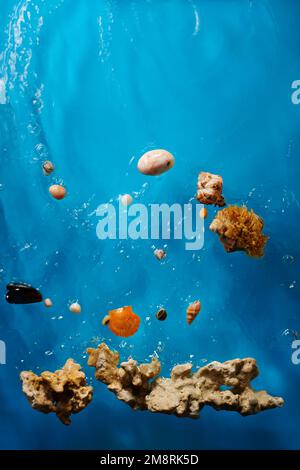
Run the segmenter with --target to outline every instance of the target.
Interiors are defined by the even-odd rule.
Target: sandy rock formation
[[[132,359],[122,363],[118,368],[119,360],[119,354],[109,349],[103,342],[97,349],[92,348],[88,349],[89,358],[88,365],[95,367],[95,378],[106,384],[110,390],[114,392],[119,400],[123,401],[134,409],[173,414],[182,417],[196,418],[205,404],[211,406],[217,410],[225,410],[236,411],[243,415],[254,414],[264,410],[282,406],[284,402],[282,398],[269,396],[266,391],[256,391],[252,389],[251,382],[259,373],[255,360],[251,358],[229,360],[223,363],[215,361],[199,369],[193,374],[191,363],[178,365],[173,368],[170,378],[156,377],[160,372],[160,364],[158,360],[153,358],[151,363],[138,365],[136,361]],[[222,386],[229,387],[222,391]]]
[[[198,177],[198,181],[197,186],[198,188],[196,197],[198,201],[204,204],[212,205],[217,205],[222,207],[226,204],[223,195],[222,197],[223,184],[223,180],[221,176],[209,173],[210,172],[201,172]]]
[[[85,373],[81,370],[81,366],[73,361],[73,359],[68,359],[62,369],[58,370],[53,373],[48,371],[42,372],[40,376],[36,375],[31,371],[23,371],[20,375],[23,391],[32,407],[37,410],[46,413],[54,412],[62,422],[63,424],[67,425],[71,422],[70,417],[73,413],[77,413],[84,409],[91,401],[93,388],[86,385]]]
[[[219,211],[210,226],[210,230],[217,233],[224,247],[227,252],[244,251],[250,256],[258,258],[262,257],[264,253],[264,247],[268,239],[268,237],[261,233],[264,225],[262,218],[255,214],[252,209],[250,212],[246,207],[230,206],[220,211]]]

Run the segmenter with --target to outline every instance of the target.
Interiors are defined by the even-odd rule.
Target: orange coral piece
[[[109,318],[108,327],[115,335],[123,337],[127,337],[131,336],[136,333],[138,329],[140,324],[140,320],[139,316],[134,313],[131,306],[126,306],[113,310],[109,311]]]
[[[264,253],[264,247],[268,239],[268,237],[261,233],[265,222],[252,210],[248,211],[247,207],[230,206],[220,211],[219,210],[209,229],[217,233],[227,252],[244,251],[250,256],[258,258],[262,257]]]

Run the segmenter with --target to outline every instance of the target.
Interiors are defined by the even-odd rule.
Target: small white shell
[[[121,196],[120,195],[120,200],[122,205],[126,207],[130,205],[133,201],[133,199],[131,195],[129,194],[125,194]]]
[[[137,167],[140,172],[146,175],[154,176],[159,175],[167,171],[173,167],[175,162],[174,156],[169,152],[165,150],[161,149],[152,150],[147,152],[139,159]]]
[[[71,312],[77,314],[81,313],[81,307],[79,303],[75,302],[73,303],[69,306],[70,313]]]
[[[53,304],[50,298],[46,298],[44,301],[44,305],[48,308],[52,307]]]

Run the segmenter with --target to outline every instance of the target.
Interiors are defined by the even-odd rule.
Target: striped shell
[[[197,300],[188,306],[186,313],[186,315],[187,323],[190,324],[192,323],[200,311],[201,308],[201,304],[199,300]]]
[[[134,313],[131,306],[126,306],[113,310],[109,311],[109,318],[108,327],[115,335],[123,337],[127,337],[131,336],[136,333],[138,329],[140,324],[140,320],[139,316]]]
[[[167,313],[165,309],[164,308],[160,308],[157,312],[156,314],[156,318],[161,321],[164,321],[167,317]]]

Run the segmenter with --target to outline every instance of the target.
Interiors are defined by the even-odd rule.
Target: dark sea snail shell
[[[165,309],[164,308],[160,308],[157,312],[156,314],[156,318],[161,321],[164,321],[167,317],[167,313]]]
[[[31,286],[27,284],[21,283],[9,283],[7,286],[6,301],[11,304],[26,304],[37,303],[42,301],[42,295],[40,291]]]

